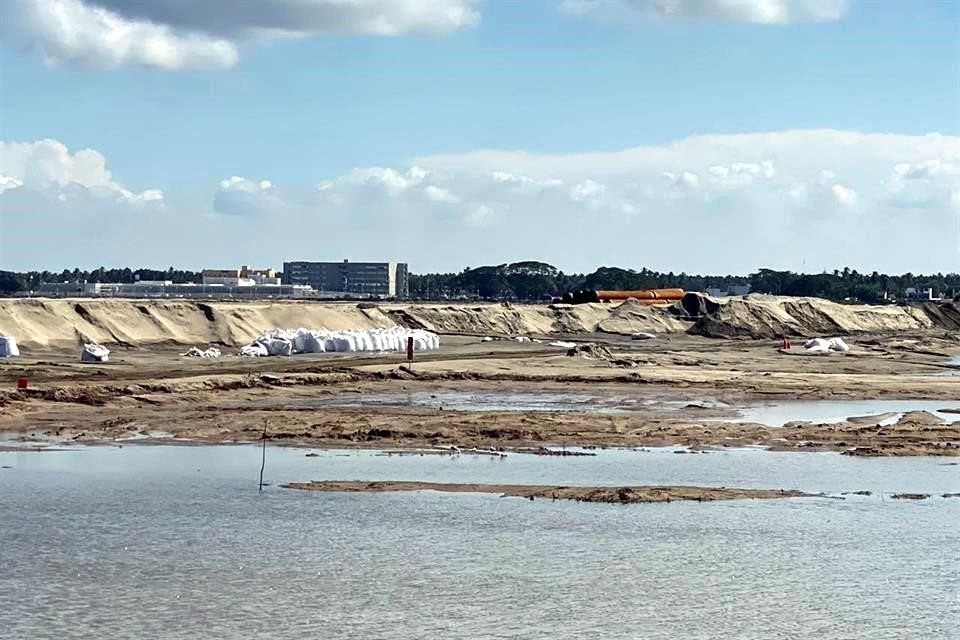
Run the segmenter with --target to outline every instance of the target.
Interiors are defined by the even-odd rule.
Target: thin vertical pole
[[[261,465],[258,492],[262,494],[263,482],[263,476],[265,465],[265,450],[267,435],[267,422],[265,419],[264,424],[264,428],[262,436],[262,463]]]

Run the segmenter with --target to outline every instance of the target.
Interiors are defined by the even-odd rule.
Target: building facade
[[[406,263],[382,262],[350,262],[346,260],[340,262],[316,262],[302,261],[284,262],[282,282],[291,285],[308,285],[321,292],[332,292],[362,296],[405,297],[409,294],[409,275]]]
[[[243,286],[266,285],[280,285],[281,281],[276,275],[273,269],[250,269],[245,265],[238,269],[205,269],[201,272],[203,285]]]
[[[215,283],[211,284],[176,284],[171,281],[140,281],[132,283],[89,283],[71,282],[42,284],[32,293],[39,296],[56,297],[81,297],[162,298],[195,298],[260,299],[283,298],[313,298],[315,293],[310,287],[273,284],[253,284],[235,285]]]

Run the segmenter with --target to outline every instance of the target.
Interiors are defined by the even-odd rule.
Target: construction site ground
[[[882,399],[941,401],[945,410],[960,410],[960,342],[950,331],[847,335],[848,353],[808,354],[797,341],[787,350],[776,340],[718,339],[678,333],[641,341],[608,334],[543,335],[544,342],[519,343],[510,339],[484,341],[478,336],[446,335],[439,351],[418,353],[410,366],[402,354],[307,354],[288,357],[242,358],[229,346],[220,359],[183,358],[183,344],[113,347],[108,363],[79,363],[76,348],[38,348],[0,365],[0,427],[8,447],[45,446],[67,443],[216,443],[257,441],[266,429],[268,440],[292,445],[379,448],[434,448],[465,447],[546,452],[560,446],[638,447],[678,445],[695,449],[751,445],[806,451],[834,450],[854,455],[960,455],[960,422],[951,423],[929,412],[911,411],[895,416],[876,414],[825,424],[803,422],[781,426],[738,420],[735,408],[767,401]],[[504,403],[494,409],[443,405],[450,393],[530,397],[584,396],[593,399],[572,407],[531,409]],[[573,353],[548,341],[567,340],[590,346]],[[605,411],[611,397],[634,402],[629,408]],[[403,402],[403,395],[438,396],[436,402]],[[27,380],[27,389],[16,389],[19,379]]]

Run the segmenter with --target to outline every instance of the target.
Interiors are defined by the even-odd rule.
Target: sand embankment
[[[173,300],[0,298],[0,335],[13,335],[23,347],[71,346],[83,342],[140,346],[163,343],[189,345],[212,344],[240,346],[267,329],[304,327],[330,330],[382,328],[396,324],[448,334],[487,336],[536,336],[600,333],[627,335],[638,332],[659,333],[694,333],[711,337],[746,337],[813,336],[945,329],[960,330],[960,311],[955,304],[903,306],[846,305],[813,298],[794,298],[759,295],[716,299],[700,294],[688,294],[681,303],[653,307],[633,301],[572,305],[456,304],[385,304],[362,309],[358,304],[283,300],[242,302]]]
[[[396,481],[314,481],[285,484],[284,488],[326,492],[371,492],[432,491],[452,493],[493,493],[508,497],[536,498],[558,500],[574,500],[582,502],[621,503],[652,503],[678,501],[694,501],[701,502],[738,499],[765,499],[799,497],[809,497],[813,495],[798,490],[681,486],[623,486],[619,487],[475,484]]]
[[[173,300],[91,299],[31,299],[0,299],[0,335],[14,335],[20,344],[27,347],[69,346],[85,342],[138,346],[167,343],[189,345],[213,343],[234,346],[245,344],[264,330],[280,327],[302,327],[331,329],[384,328],[394,325],[393,321],[378,309],[360,309],[354,304],[323,304],[288,301],[228,302],[208,302]]]
[[[960,330],[960,311],[956,303],[912,305],[849,305],[816,298],[783,297],[753,294],[741,297],[715,298],[700,294],[687,294],[679,305],[686,317],[696,320],[690,332],[710,337],[746,336],[756,338],[772,338],[782,336],[805,336],[933,330],[937,329]]]

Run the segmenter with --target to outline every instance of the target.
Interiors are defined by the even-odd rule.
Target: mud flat
[[[325,492],[385,492],[430,491],[454,493],[492,493],[507,497],[517,497],[530,499],[573,500],[581,502],[620,503],[653,503],[679,501],[707,502],[720,500],[812,497],[816,495],[794,490],[753,489],[680,486],[628,486],[624,487],[474,484],[395,481],[314,481],[287,483],[284,488]]]
[[[818,301],[751,296],[706,304],[700,320],[685,320],[684,309],[643,307],[627,301],[621,305],[384,305],[378,308],[346,304],[294,302],[242,303],[159,300],[0,300],[0,333],[17,336],[23,356],[0,361],[0,430],[9,439],[48,439],[51,443],[132,441],[146,442],[161,431],[177,442],[215,443],[257,441],[265,428],[271,442],[335,448],[415,448],[450,447],[517,450],[559,446],[631,447],[673,445],[695,448],[751,445],[802,451],[836,451],[859,456],[960,455],[960,423],[915,408],[958,409],[960,377],[947,375],[960,351],[960,336],[948,327],[956,307],[902,307],[864,308]],[[388,326],[396,323],[444,332],[440,350],[422,354],[408,367],[403,354],[346,353],[241,359],[232,348],[267,328],[301,326],[335,328]],[[794,401],[842,402],[874,399],[936,402],[868,413],[862,407],[813,419],[788,406]],[[781,332],[847,336],[850,352],[810,355],[799,348],[780,350],[778,340],[747,337]],[[79,363],[77,341],[101,341],[112,348],[110,363]],[[768,402],[785,405],[776,425],[729,409]],[[224,346],[224,357],[210,360],[182,358],[185,347],[213,344]],[[572,350],[548,344],[557,338],[598,347]],[[653,330],[657,337],[635,342],[625,332]],[[539,333],[543,342],[518,342],[509,336]],[[696,333],[732,335],[731,339],[710,338]],[[502,404],[531,400],[510,410]],[[17,389],[19,379],[28,379],[28,389]]]

